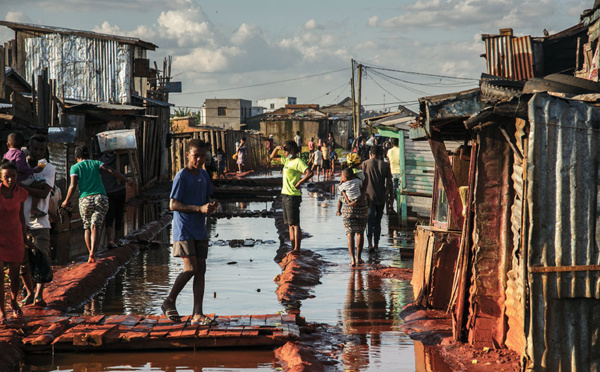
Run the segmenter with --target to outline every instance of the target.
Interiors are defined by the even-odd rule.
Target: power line
[[[198,94],[218,92],[228,91],[240,89],[251,88],[255,87],[262,86],[277,84],[287,82],[294,81],[316,77],[348,70],[346,68],[330,71],[317,74],[309,75],[293,78],[270,82],[249,85],[236,87],[204,91],[189,92],[183,93],[178,94]]]
[[[424,76],[440,78],[453,79],[458,80],[477,81],[481,80],[478,78],[469,78],[450,76],[446,75],[432,74],[418,72],[412,71],[401,70],[388,68],[376,66],[371,66],[364,64],[362,65],[371,69],[379,70],[390,71],[408,74]]]
[[[337,90],[347,86],[351,83],[349,81],[342,84],[342,85],[337,87],[326,93],[320,96],[313,99],[306,101],[309,103],[314,101],[320,98],[324,97]],[[339,95],[338,96],[339,98]]]

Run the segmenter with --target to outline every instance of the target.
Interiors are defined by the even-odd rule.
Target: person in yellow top
[[[391,138],[392,148],[388,150],[387,154],[387,158],[389,162],[392,176],[393,184],[392,192],[390,196],[389,209],[393,210],[394,201],[397,196],[397,190],[399,186],[401,176],[400,161],[400,151],[398,146],[399,142],[398,138]]]
[[[270,157],[273,160],[278,160],[284,165],[283,172],[282,199],[282,203],[284,223],[289,225],[289,235],[292,248],[291,254],[300,254],[301,239],[300,216],[300,205],[302,200],[300,186],[308,180],[314,175],[305,162],[298,158],[299,148],[295,141],[289,140],[282,146],[275,147]],[[283,156],[279,155],[279,150],[283,151]]]

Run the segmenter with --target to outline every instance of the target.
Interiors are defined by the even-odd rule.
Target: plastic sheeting
[[[111,40],[95,39],[72,35],[52,34],[48,34],[38,37],[25,39],[26,61],[25,65],[27,76],[40,75],[44,68],[48,68],[49,78],[57,80],[57,94],[65,98],[86,101],[119,103],[125,104],[130,102],[131,72],[131,46]]]
[[[598,203],[600,154],[600,110],[584,102],[554,98],[545,93],[535,94],[529,103],[529,118],[531,129],[529,137],[527,201],[529,212],[527,247],[530,290],[530,317],[528,322],[527,356],[535,370],[562,371],[588,371],[600,369],[600,292],[599,270],[539,273],[534,269],[540,267],[556,271],[556,267],[573,267],[585,265],[599,265],[598,235],[600,231]]]

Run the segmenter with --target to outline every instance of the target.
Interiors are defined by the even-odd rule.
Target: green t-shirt
[[[107,195],[100,175],[100,167],[103,163],[97,160],[84,160],[73,165],[70,169],[70,175],[77,175],[78,179],[79,193],[79,197],[82,198],[88,196],[100,194]]]
[[[283,181],[282,194],[286,195],[299,196],[301,195],[301,191],[295,188],[295,184],[300,180],[302,175],[309,167],[299,158],[289,159],[282,157],[280,162],[284,165],[283,172]]]

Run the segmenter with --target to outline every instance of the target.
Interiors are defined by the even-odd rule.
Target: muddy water
[[[420,344],[416,345],[400,330],[401,322],[398,314],[403,306],[412,301],[412,291],[409,282],[381,278],[370,274],[367,269],[350,269],[341,217],[335,216],[335,201],[305,193],[302,208],[302,229],[313,236],[303,241],[303,248],[310,249],[320,254],[333,265],[326,267],[320,284],[313,289],[314,298],[303,301],[300,311],[307,321],[325,323],[339,327],[349,338],[336,369],[355,371],[444,371],[437,357]],[[209,251],[204,312],[227,315],[273,313],[284,310],[275,297],[276,284],[272,281],[281,269],[272,261],[279,244],[272,218],[235,218],[215,220],[209,227],[212,245]],[[272,350],[193,351],[114,354],[58,354],[54,356],[32,356],[27,358],[27,364],[38,370],[115,371],[125,370],[156,371],[205,371],[276,370]],[[172,258],[169,235],[165,233],[161,247],[143,251],[114,278],[103,292],[77,312],[88,314],[160,314],[160,305],[182,267],[180,260]],[[393,239],[387,235],[387,217],[384,217],[383,235],[378,253],[369,255],[366,251],[362,258],[368,263],[411,268],[412,260],[402,260],[399,255],[398,244],[411,245],[410,240]],[[179,296],[177,306],[181,314],[190,314],[192,307],[191,284]],[[239,209],[260,210],[270,208],[270,202],[224,204],[225,209]],[[250,247],[231,248],[227,243],[229,239],[255,239],[260,243]]]

